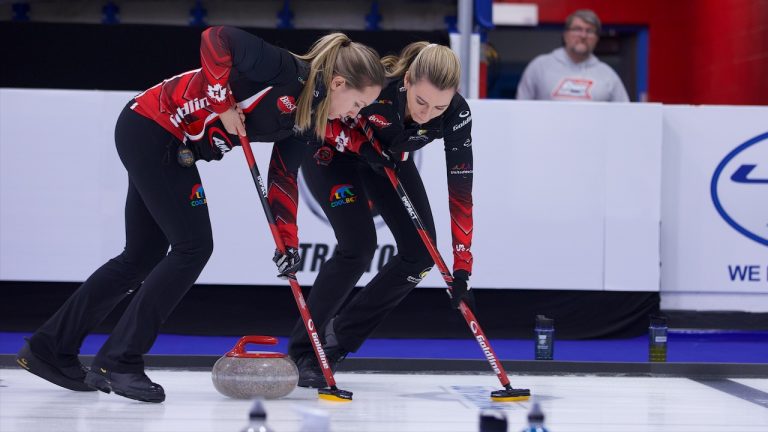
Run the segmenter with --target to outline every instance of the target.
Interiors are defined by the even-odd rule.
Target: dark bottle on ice
[[[537,315],[535,329],[535,360],[552,360],[554,351],[554,319],[547,318],[543,315]]]

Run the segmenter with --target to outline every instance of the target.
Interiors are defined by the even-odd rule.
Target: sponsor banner
[[[768,107],[730,107],[722,106],[678,107],[665,107],[663,175],[666,183],[662,193],[663,222],[662,229],[662,255],[664,259],[662,286],[665,291],[683,293],[688,292],[768,294],[768,122]],[[723,301],[711,300],[709,305],[701,305],[697,308],[716,308]],[[758,300],[752,295],[743,301],[753,303]]]
[[[471,248],[475,258],[471,285],[480,288],[659,290],[659,258],[661,106],[652,104],[593,104],[472,100],[471,104],[473,127],[473,165],[447,166],[449,172],[474,174],[474,238]],[[0,94],[0,162],[2,203],[0,210],[0,280],[81,281],[124,247],[123,215],[127,178],[113,145],[114,125],[119,113],[134,92],[110,92],[1,89]],[[240,147],[235,147],[220,161],[196,164],[202,177],[200,187],[189,192],[189,205],[210,211],[216,250],[198,281],[202,283],[282,285],[271,259],[275,247]],[[435,141],[415,154],[429,196],[438,235],[438,247],[448,265],[452,266],[445,152],[442,141]],[[304,265],[298,276],[301,285],[311,285],[323,262],[332,255],[337,243],[329,226],[310,204],[311,196],[302,192],[299,207],[299,236]],[[365,285],[396,251],[394,238],[378,217],[378,246],[369,270],[359,282]],[[340,185],[329,198],[340,211],[355,200],[358,192]],[[253,151],[265,180],[272,144],[254,142]],[[765,177],[758,166],[747,172],[745,167],[736,178],[743,186]],[[431,269],[419,286],[444,287],[437,269]],[[755,229],[724,197],[723,207],[747,229]],[[54,116],[40,118],[39,106],[68,106]],[[765,248],[736,231],[718,215],[718,222],[746,242]],[[28,145],[28,130],[37,130],[35,152]],[[718,156],[713,168],[749,136]],[[88,128],[77,127],[84,117],[92,119]]]

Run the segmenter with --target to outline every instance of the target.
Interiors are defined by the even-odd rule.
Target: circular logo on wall
[[[756,242],[768,246],[768,211],[765,211],[768,206],[768,133],[764,133],[749,140],[740,145],[728,154],[718,165],[713,175],[710,190],[714,205],[720,215],[730,226],[743,235]]]

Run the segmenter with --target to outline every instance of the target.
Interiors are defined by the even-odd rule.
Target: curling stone
[[[217,360],[212,371],[212,381],[217,391],[226,396],[238,399],[252,399],[256,398],[273,399],[282,397],[290,393],[296,386],[298,382],[298,370],[294,362],[281,353],[271,352],[245,352],[245,345],[251,344],[276,345],[278,341],[275,337],[263,336],[243,336],[237,343],[233,349]]]

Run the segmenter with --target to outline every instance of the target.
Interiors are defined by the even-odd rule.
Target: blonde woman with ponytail
[[[397,306],[431,269],[433,262],[411,222],[409,215],[386,177],[381,175],[382,167],[396,167],[400,179],[429,232],[435,238],[434,224],[426,190],[409,153],[419,149],[436,139],[444,139],[454,257],[454,278],[452,306],[457,308],[461,299],[473,300],[468,294],[473,258],[470,252],[473,226],[472,213],[472,166],[471,111],[463,97],[457,93],[461,67],[456,56],[448,47],[427,42],[416,42],[405,47],[399,56],[388,56],[381,60],[387,71],[388,83],[375,102],[364,109],[351,123],[334,121],[328,131],[325,148],[316,153],[333,156],[305,162],[302,169],[307,184],[333,227],[338,243],[332,258],[324,263],[309,296],[310,310],[324,337],[326,354],[334,369],[348,353],[356,351],[390,312]],[[397,244],[397,253],[365,287],[342,308],[361,275],[369,268],[377,245],[376,233],[370,201],[392,231]],[[311,345],[301,326],[297,324],[292,334],[288,350],[299,366],[300,386],[319,387],[324,385],[323,376],[315,362]],[[380,142],[385,151],[381,156],[371,146],[367,133]]]
[[[275,142],[269,174],[269,199],[288,252],[274,258],[281,276],[296,272],[299,262],[296,216],[297,191],[296,176],[308,143],[324,138],[327,120],[357,115],[360,110],[374,100],[384,85],[384,70],[375,51],[338,33],[320,38],[306,55],[299,56],[273,46],[245,31],[228,27],[213,27],[202,32],[201,68],[178,74],[131,98],[118,118],[115,133],[116,149],[128,173],[128,193],[125,206],[126,244],[122,253],[99,268],[46,323],[36,331],[17,354],[18,365],[53,384],[75,391],[101,391],[155,404],[166,400],[163,387],[151,381],[144,371],[143,355],[151,349],[159,328],[198,277],[212,253],[213,243],[206,195],[195,162],[221,159],[246,134],[252,141]],[[89,371],[77,359],[82,340],[131,292],[130,303],[106,342],[95,357]]]

